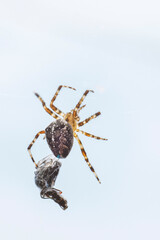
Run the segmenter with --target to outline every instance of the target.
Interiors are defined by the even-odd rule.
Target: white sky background
[[[160,17],[159,12],[160,6],[158,1],[41,1],[1,1],[0,6],[0,92],[1,114],[1,167],[0,174],[1,204],[0,233],[1,239],[69,239],[100,239],[105,240],[160,239],[160,192],[159,188],[160,178],[160,113],[159,109],[160,95]],[[60,83],[77,88],[76,92],[69,89],[63,89],[54,104],[65,112],[72,109],[86,89],[93,89],[95,93],[89,94],[85,100],[86,107],[81,114],[81,120],[100,110],[102,115],[84,126],[83,129],[96,135],[109,138],[108,142],[98,141],[79,135],[87,152],[89,158],[103,184],[99,184],[85,162],[76,141],[70,155],[62,161],[62,166],[55,186],[63,191],[63,195],[68,201],[69,207],[65,212],[55,203],[50,200],[42,200],[39,195],[39,191],[34,182],[34,166],[26,150],[36,133],[48,126],[52,119],[44,110],[37,98],[33,95],[33,91],[37,91],[48,104]],[[36,161],[48,155],[50,151],[45,141],[40,138],[34,146],[32,151]]]

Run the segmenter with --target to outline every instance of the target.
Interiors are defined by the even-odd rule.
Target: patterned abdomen
[[[68,155],[72,147],[73,143],[73,131],[71,125],[64,120],[60,119],[59,119],[54,122],[53,122],[45,129],[46,137],[47,142],[51,150],[56,157],[61,158],[66,158]]]

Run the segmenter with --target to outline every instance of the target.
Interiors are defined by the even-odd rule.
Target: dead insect
[[[53,187],[55,184],[56,179],[58,175],[61,165],[61,164],[53,155],[49,155],[41,160],[37,163],[37,167],[35,173],[35,182],[37,186],[41,189],[40,196],[45,199],[47,199],[49,198],[53,200],[60,205],[60,207],[64,210],[68,208],[67,204],[67,200],[64,199],[61,194],[63,193],[59,190]]]
[[[91,90],[86,90],[74,109],[67,113],[66,114],[53,105],[53,103],[62,87],[70,88],[71,89],[76,90],[76,89],[66,86],[62,85],[60,86],[59,86],[55,94],[50,103],[50,107],[53,111],[50,110],[46,105],[42,98],[36,92],[35,94],[41,102],[43,107],[47,113],[51,115],[52,117],[56,119],[56,121],[51,123],[46,129],[41,131],[37,133],[35,137],[31,143],[28,147],[28,149],[30,156],[36,167],[38,166],[35,162],[30,150],[32,146],[36,140],[41,134],[45,134],[46,139],[51,150],[57,158],[66,158],[69,153],[72,147],[73,143],[73,137],[75,137],[79,144],[82,154],[84,157],[90,169],[94,174],[98,181],[101,183],[94,169],[91,165],[88,159],[86,152],[83,147],[82,143],[77,134],[78,131],[88,137],[94,138],[100,140],[108,140],[105,138],[103,138],[95,136],[91,134],[78,129],[78,127],[80,127],[87,123],[101,114],[102,113],[98,112],[86,119],[80,122],[79,112],[85,107],[85,105],[81,106],[82,103],[84,99],[89,92],[94,92]],[[58,116],[56,114],[60,115],[63,119],[62,119]]]

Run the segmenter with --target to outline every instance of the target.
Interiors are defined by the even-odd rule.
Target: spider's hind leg
[[[79,143],[82,154],[84,156],[85,160],[87,163],[91,171],[93,172],[99,183],[101,183],[94,169],[90,163],[86,153],[83,146],[81,141],[76,133],[74,131],[74,136],[78,142]]]
[[[68,86],[62,85],[60,85],[57,90],[50,103],[50,106],[53,111],[55,111],[55,112],[63,117],[66,115],[63,113],[63,112],[53,105],[53,101],[54,102],[56,98],[59,93],[59,91],[60,91],[62,87],[69,88],[73,90],[77,90],[76,89]]]
[[[30,150],[33,145],[37,139],[40,135],[41,134],[45,134],[45,131],[43,130],[39,132],[35,135],[35,137],[31,143],[28,147],[29,148],[27,148],[31,158],[37,169],[37,165],[32,155],[31,150]]]

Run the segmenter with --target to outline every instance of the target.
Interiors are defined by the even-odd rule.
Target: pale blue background
[[[6,240],[53,239],[60,240],[65,239],[122,240],[160,239],[160,90],[160,28],[159,1],[146,1],[142,0],[128,1],[124,0],[120,1],[87,0],[83,1],[41,0],[18,1],[2,0],[0,4],[0,119],[1,148],[0,187],[1,192],[0,203],[0,239]],[[99,141],[79,135],[87,152],[89,158],[102,182],[100,186],[85,162],[76,141],[70,155],[62,161],[62,167],[55,186],[62,190],[64,196],[68,201],[69,208],[64,212],[56,203],[50,200],[42,200],[39,195],[39,191],[34,182],[34,166],[26,149],[36,133],[48,126],[52,119],[44,110],[32,91],[36,91],[41,95],[48,105],[59,84],[64,84],[77,88],[76,92],[69,89],[63,89],[54,104],[65,112],[72,109],[86,89],[93,89],[95,93],[90,93],[85,100],[87,106],[81,113],[82,120],[100,110],[102,115],[84,126],[83,129],[96,135],[109,138],[108,142]],[[45,141],[40,138],[35,145],[32,152],[37,161],[48,155],[50,151]]]

